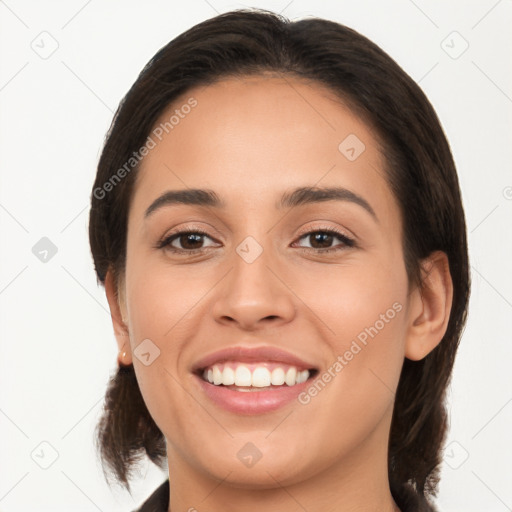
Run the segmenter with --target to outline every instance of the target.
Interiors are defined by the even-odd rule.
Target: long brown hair
[[[420,362],[405,359],[397,390],[389,441],[388,462],[390,487],[395,490],[406,485],[419,494],[436,496],[442,449],[447,430],[445,395],[466,317],[470,287],[465,220],[456,170],[448,143],[432,106],[417,84],[379,47],[357,32],[338,23],[314,17],[292,22],[282,16],[259,9],[243,9],[222,14],[192,27],[159,50],[144,68],[120,104],[106,138],[92,192],[89,229],[90,244],[98,280],[104,284],[107,269],[111,270],[117,283],[125,268],[128,211],[138,166],[126,170],[126,163],[145,142],[159,116],[176,98],[195,86],[209,84],[229,76],[243,76],[270,71],[284,76],[305,78],[327,86],[375,130],[382,143],[387,163],[386,177],[400,207],[403,221],[404,256],[410,283],[421,286],[420,261],[437,249],[448,255],[454,290],[452,309],[446,333],[440,344]],[[97,427],[96,439],[103,465],[128,489],[134,463],[146,455],[156,464],[164,468],[166,453],[165,439],[148,412],[139,389],[133,367],[121,367],[109,383],[103,415]]]

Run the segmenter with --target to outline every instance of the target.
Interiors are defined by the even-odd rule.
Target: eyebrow
[[[378,219],[372,207],[364,198],[345,188],[341,187],[300,187],[290,191],[285,192],[275,204],[276,209],[280,210],[297,206],[328,201],[347,201],[359,205],[369,213],[377,223]],[[213,190],[205,189],[184,189],[180,190],[170,190],[165,192],[151,203],[144,214],[144,218],[148,218],[151,214],[162,207],[177,204],[204,206],[220,209],[226,209],[226,204]]]

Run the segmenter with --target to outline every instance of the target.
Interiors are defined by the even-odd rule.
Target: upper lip
[[[242,346],[233,346],[215,352],[205,356],[198,360],[193,366],[192,371],[197,372],[202,370],[216,363],[220,363],[225,361],[250,362],[280,362],[288,365],[306,369],[316,369],[314,364],[286,351],[273,346],[248,347]]]

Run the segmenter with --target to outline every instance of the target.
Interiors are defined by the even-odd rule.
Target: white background
[[[512,383],[510,367],[512,359],[512,277],[512,180],[511,163],[512,93],[511,52],[512,0],[450,1],[435,0],[357,1],[267,0],[244,5],[220,0],[158,1],[118,1],[80,0],[49,2],[0,0],[0,231],[1,235],[0,296],[1,319],[0,388],[0,511],[131,511],[167,476],[147,462],[131,496],[124,491],[106,486],[92,443],[92,434],[100,413],[107,380],[116,368],[117,352],[104,291],[96,282],[87,236],[89,199],[101,146],[114,110],[146,62],[167,42],[196,23],[228,10],[249,6],[269,8],[294,19],[310,15],[332,19],[360,31],[387,51],[421,86],[433,104],[447,134],[457,164],[467,218],[473,286],[469,318],[456,363],[449,400],[451,426],[438,499],[439,509],[448,512],[500,512],[512,509]],[[42,237],[48,237],[58,250],[45,264],[31,250]],[[59,45],[52,55],[44,53]]]

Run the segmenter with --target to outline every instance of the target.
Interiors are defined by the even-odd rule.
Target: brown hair
[[[448,143],[432,106],[417,84],[383,50],[356,31],[331,21],[315,18],[291,22],[283,16],[259,9],[243,9],[222,14],[196,25],[167,44],[150,60],[120,104],[106,138],[92,192],[89,229],[90,244],[98,278],[103,284],[108,269],[112,270],[116,286],[125,269],[127,221],[137,166],[113,183],[116,174],[145,142],[159,116],[176,98],[195,86],[209,84],[228,76],[244,76],[268,71],[291,77],[300,77],[327,86],[374,128],[381,139],[387,164],[387,179],[400,206],[403,222],[404,257],[410,282],[421,287],[420,261],[436,250],[444,251],[448,256],[454,289],[452,309],[446,333],[440,344],[421,361],[405,359],[397,390],[389,442],[388,465],[391,490],[407,487],[424,496],[436,495],[442,449],[448,425],[445,404],[445,395],[466,317],[470,285],[465,221],[456,171]],[[145,455],[163,469],[166,455],[165,438],[152,419],[141,396],[134,371],[132,366],[120,369],[109,383],[104,412],[95,432],[103,464],[113,471],[115,478],[128,489],[133,463]],[[104,185],[114,183],[107,193]]]

